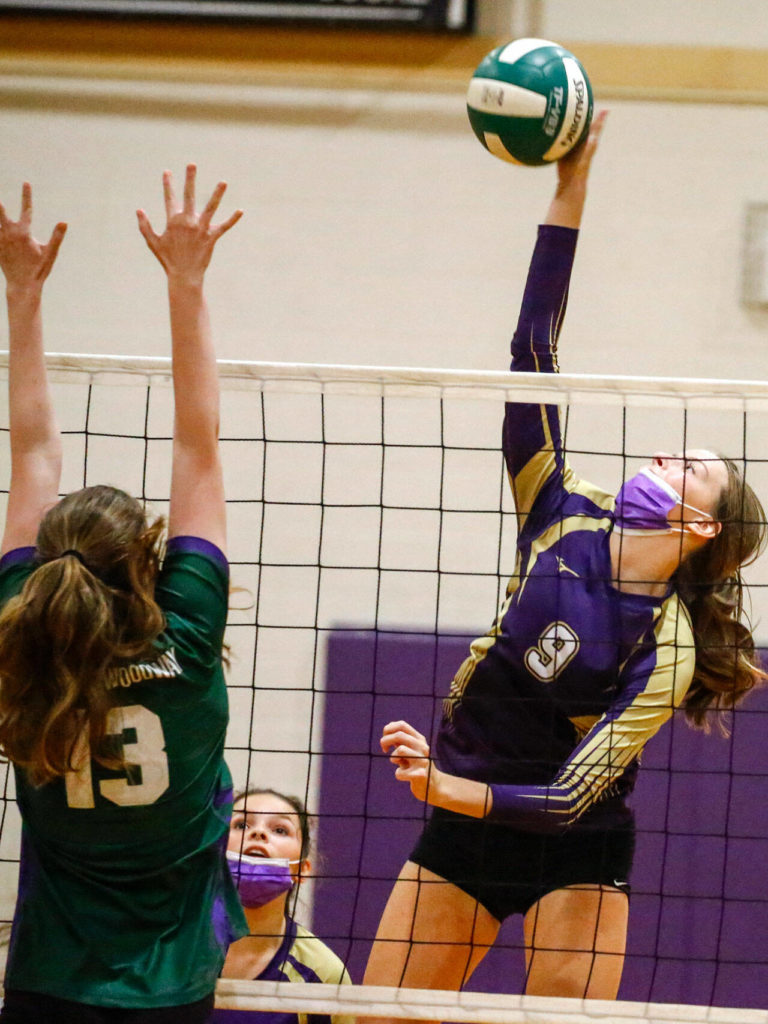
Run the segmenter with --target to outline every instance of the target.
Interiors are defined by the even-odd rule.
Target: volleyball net
[[[221,446],[227,495],[232,594],[227,640],[231,647],[228,760],[237,788],[267,787],[304,797],[315,823],[316,865],[309,885],[303,885],[296,916],[336,951],[358,983],[387,896],[422,827],[426,809],[397,781],[377,742],[383,723],[403,717],[430,735],[468,643],[491,626],[514,566],[517,524],[499,445],[504,401],[552,402],[561,406],[564,446],[577,474],[612,492],[658,451],[706,447],[735,460],[764,503],[768,497],[768,383],[469,372],[222,362]],[[221,1005],[304,1013],[497,1022],[670,1021],[768,1022],[768,939],[765,882],[768,867],[766,697],[756,691],[733,713],[729,737],[700,734],[677,715],[646,748],[633,802],[639,828],[621,1004],[521,998],[525,977],[519,920],[506,921],[496,944],[461,994],[221,981]],[[116,484],[144,499],[159,515],[167,510],[173,411],[169,360],[53,355],[48,363],[65,447],[62,492],[98,482]],[[11,921],[16,893],[19,837],[12,773],[2,765],[3,799],[0,811],[0,920]],[[764,636],[768,591],[764,558],[746,570],[758,643]],[[8,493],[9,447],[0,445],[0,491]]]

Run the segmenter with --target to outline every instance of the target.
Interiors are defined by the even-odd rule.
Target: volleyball
[[[471,126],[483,146],[494,155],[508,162],[529,165],[541,165],[555,161],[566,155],[587,135],[593,112],[593,93],[585,70],[574,55],[556,43],[542,39],[524,38],[497,47],[482,60],[470,81],[467,98],[467,108]]]

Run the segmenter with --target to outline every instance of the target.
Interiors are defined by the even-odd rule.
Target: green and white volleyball
[[[513,41],[491,51],[481,62],[470,81],[467,98],[468,115],[474,132],[487,150],[503,160],[519,164],[540,165],[555,161],[564,156],[587,135],[593,112],[593,96],[591,86],[583,66],[571,53],[556,43],[540,39],[527,38]]]

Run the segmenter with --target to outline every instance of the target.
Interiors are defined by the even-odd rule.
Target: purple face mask
[[[712,516],[682,501],[680,494],[669,484],[647,467],[623,483],[616,496],[615,513],[615,529],[623,534],[636,535],[682,532],[686,527],[673,527],[668,520],[668,514],[679,504],[693,511],[703,520],[712,521]]]
[[[290,870],[291,861],[284,858],[275,858],[253,857],[227,850],[226,854],[228,865],[244,907],[255,908],[263,906],[289,891],[293,885],[293,879]]]

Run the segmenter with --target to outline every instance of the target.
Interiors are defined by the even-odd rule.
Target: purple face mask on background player
[[[292,862],[285,858],[275,858],[253,857],[227,850],[226,855],[229,868],[236,885],[243,906],[250,908],[257,908],[265,905],[291,889],[293,885],[293,879],[290,870],[290,865],[299,861]]]
[[[681,527],[671,526],[667,515],[679,504],[695,513],[704,520],[712,521],[712,516],[684,502],[680,494],[669,484],[650,469],[646,467],[623,484],[616,496],[615,515],[615,529],[622,533],[636,535],[681,532],[685,529],[684,523]]]

